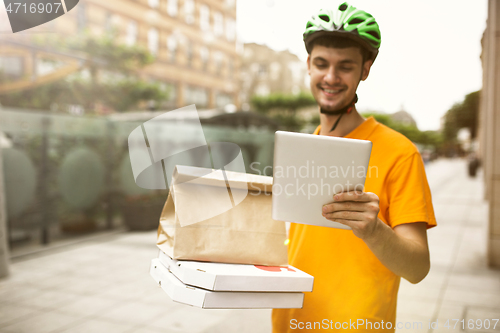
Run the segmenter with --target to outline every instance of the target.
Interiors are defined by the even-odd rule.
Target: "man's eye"
[[[328,66],[325,64],[316,64],[316,67],[320,68],[324,68]]]
[[[341,70],[345,71],[349,71],[352,70],[352,67],[341,67]]]

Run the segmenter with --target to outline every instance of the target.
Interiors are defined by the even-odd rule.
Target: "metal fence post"
[[[7,229],[7,215],[5,198],[4,183],[3,165],[2,152],[2,147],[0,143],[0,278],[5,277],[9,275],[9,251]]]
[[[40,191],[41,213],[41,243],[45,245],[49,244],[49,224],[50,212],[49,207],[51,203],[50,200],[48,190],[49,167],[48,154],[49,145],[48,140],[48,136],[50,124],[50,120],[49,116],[45,116],[42,120],[42,144],[41,148],[40,183]]]
[[[106,128],[107,128],[106,138],[107,140],[106,155],[106,159],[105,188],[106,193],[105,196],[106,221],[106,225],[107,229],[113,229],[113,196],[115,189],[113,185],[113,181],[112,177],[115,163],[114,164],[114,159],[116,155],[114,153],[114,144],[115,140],[114,135],[114,124],[111,120],[107,120]]]

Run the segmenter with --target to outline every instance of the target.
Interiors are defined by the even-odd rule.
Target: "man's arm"
[[[430,268],[430,262],[426,231],[427,227],[425,222],[419,222],[399,225],[392,229],[377,217],[379,210],[379,201],[378,196],[372,193],[363,193],[351,191],[338,194],[334,196],[334,202],[323,206],[323,216],[332,221],[338,222],[351,227],[355,235],[363,240],[375,255],[389,270],[413,283],[418,283],[426,276]]]

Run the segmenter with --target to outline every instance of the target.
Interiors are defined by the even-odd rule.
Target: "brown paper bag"
[[[284,222],[271,219],[271,205],[272,177],[260,176],[227,171],[181,166],[176,166],[172,179],[172,184],[169,195],[162,212],[158,231],[157,246],[173,259],[179,259],[229,263],[277,266],[287,265],[286,230]]]

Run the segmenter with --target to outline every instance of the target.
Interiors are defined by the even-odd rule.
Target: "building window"
[[[218,76],[219,75],[222,73],[223,61],[223,56],[221,52],[217,52],[214,54],[215,72]]]
[[[86,21],[86,7],[84,3],[80,3],[77,7],[77,28],[79,32],[83,31],[86,27],[87,22]]]
[[[159,4],[159,0],[148,0],[148,3],[150,7],[155,9],[158,8]]]
[[[195,7],[194,0],[185,0],[184,3],[184,8],[185,20],[187,24],[193,24],[194,22],[194,13]]]
[[[194,87],[190,86],[186,86],[185,95],[185,102],[188,106],[190,104],[194,104],[198,107],[207,107],[208,103],[208,93],[206,89],[202,88]]]
[[[200,8],[200,27],[202,31],[208,31],[210,28],[210,11],[208,6],[206,5],[201,5]]]
[[[153,28],[150,28],[148,32],[148,48],[151,54],[155,56],[156,56],[158,52],[159,42],[159,35],[157,29]]]
[[[9,56],[0,57],[0,75],[5,76],[11,78],[20,78],[23,74],[24,70],[23,61],[23,57]]]
[[[186,54],[187,64],[189,67],[192,66],[193,56],[193,46],[191,42],[188,42],[186,46]]]
[[[260,64],[258,68],[258,76],[261,78],[266,78],[267,76],[267,65],[265,64]]]
[[[209,51],[207,47],[203,46],[200,49],[200,57],[202,64],[202,68],[203,70],[207,70],[208,64],[209,55]]]
[[[267,84],[263,83],[261,83],[256,87],[255,91],[255,95],[261,96],[265,96],[269,95],[270,91],[270,90]]]
[[[228,62],[228,71],[230,76],[233,76],[234,72],[234,61],[231,59],[229,59]]]
[[[306,69],[303,63],[301,62],[293,62],[288,65],[292,75],[292,79],[294,83],[298,83],[302,82],[305,75],[305,71]]]
[[[165,82],[160,84],[162,89],[166,90],[168,94],[167,100],[163,101],[160,106],[160,109],[170,108],[171,107],[175,107],[175,105],[177,98],[177,86],[173,83]]]
[[[233,101],[233,96],[229,95],[230,94],[218,93],[216,97],[216,108],[224,109],[226,106],[230,104],[234,104]]]
[[[104,23],[105,30],[107,33],[111,32],[112,28],[112,13],[108,11],[106,12],[105,21],[105,25]]]
[[[224,31],[223,24],[223,15],[219,12],[215,12],[214,15],[214,32],[215,36],[219,36],[223,35]]]
[[[281,72],[281,67],[280,63],[276,62],[272,62],[270,66],[270,76],[271,80],[278,80],[280,76]]]
[[[138,30],[137,23],[134,21],[129,21],[127,25],[126,36],[126,44],[130,46],[134,45],[135,44],[137,40]]]
[[[167,38],[167,47],[169,54],[168,53],[168,58],[170,62],[175,62],[176,58],[177,48],[177,40],[175,36],[173,35],[172,35]]]
[[[236,36],[236,25],[234,19],[231,18],[227,18],[226,21],[226,37],[228,41],[234,41]]]
[[[178,10],[178,0],[168,0],[167,3],[167,13],[172,17],[173,17],[177,16]]]

